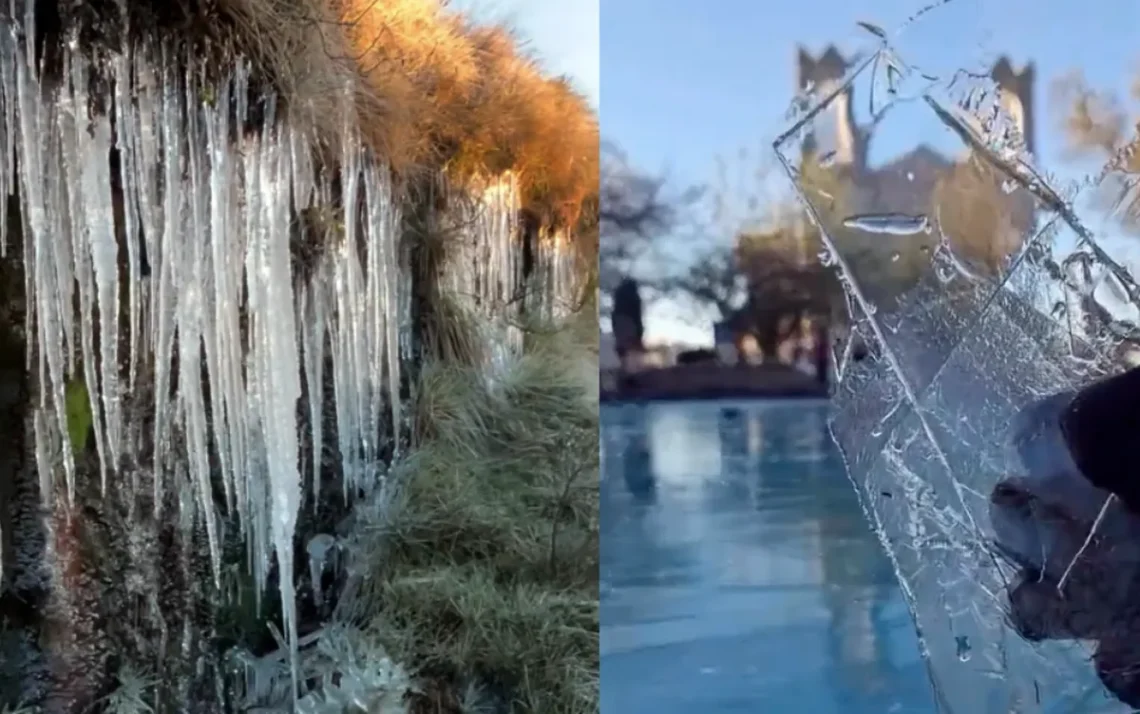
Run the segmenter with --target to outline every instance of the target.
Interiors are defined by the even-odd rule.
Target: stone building
[[[806,186],[828,234],[837,242],[871,301],[888,309],[895,300],[904,299],[931,269],[932,256],[944,236],[956,257],[979,274],[999,275],[1008,260],[1033,233],[1037,222],[1034,198],[1026,191],[1008,184],[1002,172],[964,146],[956,155],[949,155],[923,142],[874,166],[868,150],[877,130],[874,122],[861,124],[856,117],[856,102],[868,100],[855,94],[858,81],[840,90],[844,78],[854,62],[831,45],[816,57],[801,46],[796,53],[797,88],[819,98],[838,91],[828,108],[816,117],[801,144],[801,183],[826,182],[815,191]],[[1002,110],[1011,141],[1032,155],[1035,149],[1034,67],[1031,63],[1018,71],[1007,57],[1001,57],[989,71],[997,94],[990,100]],[[760,305],[775,293],[770,281],[789,277],[775,277],[769,259],[753,267],[742,261],[746,252],[741,244],[741,267],[750,275],[752,301],[722,326],[717,342],[738,346],[758,333],[762,313],[771,312],[770,306]],[[855,214],[925,214],[933,227],[929,233],[917,235],[874,234],[844,227],[844,219]],[[793,240],[801,243],[795,252],[805,265],[816,262],[818,232],[802,216],[790,226]],[[825,321],[844,321],[842,301],[824,295],[819,304],[836,302],[830,316],[814,302],[811,312]],[[824,285],[810,269],[803,271],[814,291]],[[942,130],[934,113],[930,112],[930,130]]]
[[[1024,190],[1010,186],[1002,172],[964,146],[959,155],[947,155],[923,142],[875,167],[869,160],[869,147],[875,132],[874,124],[859,125],[855,115],[856,102],[867,100],[854,94],[857,82],[841,91],[817,120],[802,145],[804,163],[827,164],[828,179],[844,187],[844,205],[836,210],[845,214],[898,213],[928,215],[962,257],[989,271],[999,270],[1006,257],[1013,254],[1035,227],[1034,199]],[[997,91],[993,99],[1012,128],[1007,144],[1021,145],[1030,156],[1035,152],[1035,119],[1033,95],[1036,69],[1031,62],[1018,71],[1005,55],[997,60],[989,72]],[[797,85],[802,93],[812,87],[814,96],[822,97],[836,90],[853,63],[832,45],[816,58],[801,46],[797,51]],[[825,223],[842,221],[844,215],[824,216]],[[907,235],[894,240],[914,245],[915,238]],[[871,239],[880,244],[893,242],[877,235]],[[932,112],[930,129],[939,127]],[[974,99],[980,99],[985,88],[981,86]],[[985,131],[979,119],[975,128]]]

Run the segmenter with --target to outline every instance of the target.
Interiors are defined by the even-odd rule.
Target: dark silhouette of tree
[[[614,289],[633,271],[635,263],[676,227],[682,214],[699,196],[699,190],[691,189],[678,196],[666,196],[666,179],[649,175],[631,168],[623,153],[611,144],[603,142],[599,194],[599,281],[602,298],[601,314],[608,317],[613,306]]]
[[[747,294],[747,280],[739,265],[735,251],[727,247],[715,247],[702,251],[679,275],[667,276],[656,281],[657,287],[663,294],[688,297],[700,304],[715,308],[719,320],[728,320],[742,306]]]
[[[765,358],[775,355],[780,343],[787,339],[805,318],[830,322],[842,297],[842,289],[834,271],[822,265],[817,259],[803,260],[800,251],[789,246],[786,230],[776,230],[760,236],[754,234],[743,238],[737,250],[742,271],[748,276],[748,299],[736,319],[736,330],[753,334]]]
[[[644,331],[643,314],[643,304],[640,294],[640,286],[634,278],[626,277],[618,284],[613,293],[612,324],[618,355],[623,361],[628,354],[642,351],[644,347],[643,342]]]

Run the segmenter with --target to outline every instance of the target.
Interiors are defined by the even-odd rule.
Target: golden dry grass
[[[438,0],[183,0],[129,0],[132,32],[141,40],[165,39],[191,49],[213,73],[228,67],[235,54],[252,60],[258,85],[274,89],[283,108],[300,121],[308,120],[333,157],[347,118],[354,112],[363,138],[399,177],[414,180],[442,172],[457,181],[513,170],[520,178],[524,208],[544,224],[574,227],[586,213],[595,212],[599,170],[599,142],[596,112],[565,78],[548,75],[524,49],[521,40],[506,26],[478,24]],[[74,25],[94,53],[121,46],[119,23],[82,3],[72,6],[53,0],[26,0],[60,21],[42,33],[56,36],[50,44],[58,49]]]
[[[573,225],[581,218],[582,207],[597,193],[599,141],[596,114],[565,78],[548,76],[522,49],[522,43],[507,27],[476,24],[435,0],[224,0],[223,9],[242,50],[257,57],[258,64],[294,110],[312,118],[322,136],[333,137],[341,130],[343,88],[351,77],[360,81],[354,98],[363,137],[398,173],[407,176],[442,170],[459,181],[512,169],[520,177],[524,207],[546,224]]]

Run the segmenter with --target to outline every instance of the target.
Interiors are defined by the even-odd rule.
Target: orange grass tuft
[[[512,169],[520,178],[524,207],[546,224],[567,225],[577,222],[583,205],[597,192],[599,140],[595,112],[564,78],[550,78],[521,49],[521,41],[504,27],[476,25],[433,0],[328,0],[337,4],[334,9],[357,71],[369,90],[358,102],[365,138],[386,158],[397,172],[408,174],[421,170],[442,170],[459,181]]]

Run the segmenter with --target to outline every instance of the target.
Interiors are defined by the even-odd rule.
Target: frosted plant
[[[302,639],[299,665],[302,680],[313,685],[298,700],[296,711],[306,714],[404,714],[406,694],[413,688],[409,675],[401,666],[393,662],[376,640],[376,634],[344,625],[333,625]],[[258,659],[236,651],[233,656],[235,663],[245,674],[241,696],[243,711],[287,711],[291,705],[291,679],[287,648],[283,648]]]
[[[154,710],[147,697],[153,696],[153,689],[157,683],[155,679],[148,677],[128,666],[124,666],[117,675],[118,681],[118,687],[107,699],[106,705],[108,714],[153,714]]]

